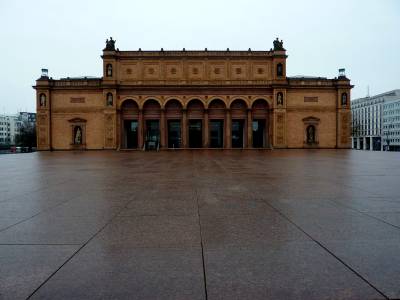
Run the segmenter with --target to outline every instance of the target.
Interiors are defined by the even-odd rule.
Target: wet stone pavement
[[[389,153],[343,150],[215,151],[125,152],[49,152],[0,156],[1,179],[0,184],[0,299],[306,299],[373,299],[400,298],[400,153]]]

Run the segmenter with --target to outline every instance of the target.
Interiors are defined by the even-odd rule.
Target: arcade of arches
[[[239,98],[234,100],[229,104],[218,98],[213,99],[207,106],[199,99],[194,98],[187,102],[185,106],[178,99],[169,99],[162,108],[157,99],[146,99],[141,110],[134,99],[126,99],[122,102],[120,112],[120,149],[130,149],[189,148],[267,148],[271,147],[272,128],[271,123],[272,117],[268,102],[264,99],[256,99],[249,107],[244,100]]]

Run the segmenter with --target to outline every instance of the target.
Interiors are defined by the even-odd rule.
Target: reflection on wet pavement
[[[84,152],[44,152],[16,155],[1,155],[0,160],[2,175],[0,183],[0,299],[109,299],[379,299],[400,297],[400,154],[390,153],[342,150],[204,151],[186,151],[144,152],[139,151],[125,152],[90,151]]]

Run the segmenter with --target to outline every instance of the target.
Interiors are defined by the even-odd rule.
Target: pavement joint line
[[[391,299],[388,297],[376,287],[366,279],[358,272],[343,260],[336,255],[330,250],[320,242],[314,238],[311,234],[308,233],[304,230],[287,216],[278,209],[271,204],[266,201],[265,203],[273,209],[284,218],[306,235],[324,250],[327,252],[357,276],[371,287],[382,296],[386,299]]]
[[[393,224],[380,218],[370,214],[371,212],[370,213],[361,211],[353,207],[349,206],[345,204],[335,202],[334,200],[329,200],[328,198],[328,201],[333,202],[338,205],[357,212],[361,214],[369,217],[376,220],[391,226],[397,229],[400,229],[400,226]],[[400,216],[400,211],[398,212],[397,212]],[[378,211],[377,213],[379,213]]]
[[[25,218],[18,222],[1,229],[0,228],[0,233],[10,228],[20,224],[29,220],[39,215],[47,212],[70,201],[75,199],[79,197],[79,195],[75,196],[77,197],[71,197],[73,198],[64,201],[51,207],[44,209],[33,215],[29,217]]]
[[[126,209],[129,204],[132,200],[124,206],[121,210],[114,214],[114,216],[109,219],[106,223],[105,225],[104,225],[96,232],[80,247],[68,258],[65,260],[63,264],[59,267],[52,273],[26,298],[27,300],[32,298],[37,291],[42,287],[60,270],[70,261],[87,245],[100,233],[113,221],[122,210]]]
[[[203,273],[204,288],[205,296],[205,300],[209,299],[208,298],[207,283],[206,269],[205,265],[204,250],[203,240],[201,224],[201,220],[199,202],[198,190],[197,186],[195,182],[193,182],[193,186],[195,190],[195,195],[197,206],[198,221],[199,227],[200,240],[201,250],[202,263]],[[196,177],[196,178],[199,177],[197,173],[197,169],[193,167],[195,167],[194,153],[192,153],[192,160],[193,166],[192,171],[193,171],[192,175],[192,179]]]

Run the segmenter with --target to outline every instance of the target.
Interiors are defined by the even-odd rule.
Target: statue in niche
[[[277,66],[277,76],[283,76],[283,66],[280,62]]]
[[[40,97],[40,106],[42,107],[46,106],[46,96],[43,94],[41,94]]]
[[[316,142],[315,137],[315,127],[313,125],[309,125],[307,128],[307,144],[314,144]]]
[[[113,106],[113,95],[110,93],[108,93],[107,96],[107,106]]]
[[[80,126],[76,126],[75,128],[74,143],[74,144],[78,145],[82,144],[82,131]]]
[[[106,67],[106,76],[108,77],[112,77],[112,65],[110,64],[109,63]]]
[[[109,51],[115,51],[115,44],[116,40],[113,40],[113,39],[111,36],[109,41],[107,38],[106,42],[106,46],[104,50]]]
[[[341,102],[342,106],[346,106],[347,104],[347,94],[346,93],[342,93]]]
[[[283,46],[283,42],[281,39],[280,42],[278,38],[277,37],[275,41],[274,39],[273,46],[274,44],[274,49],[272,50],[277,51],[285,51],[284,47]]]
[[[283,95],[280,91],[277,95],[277,104],[278,106],[282,106],[283,104]]]

